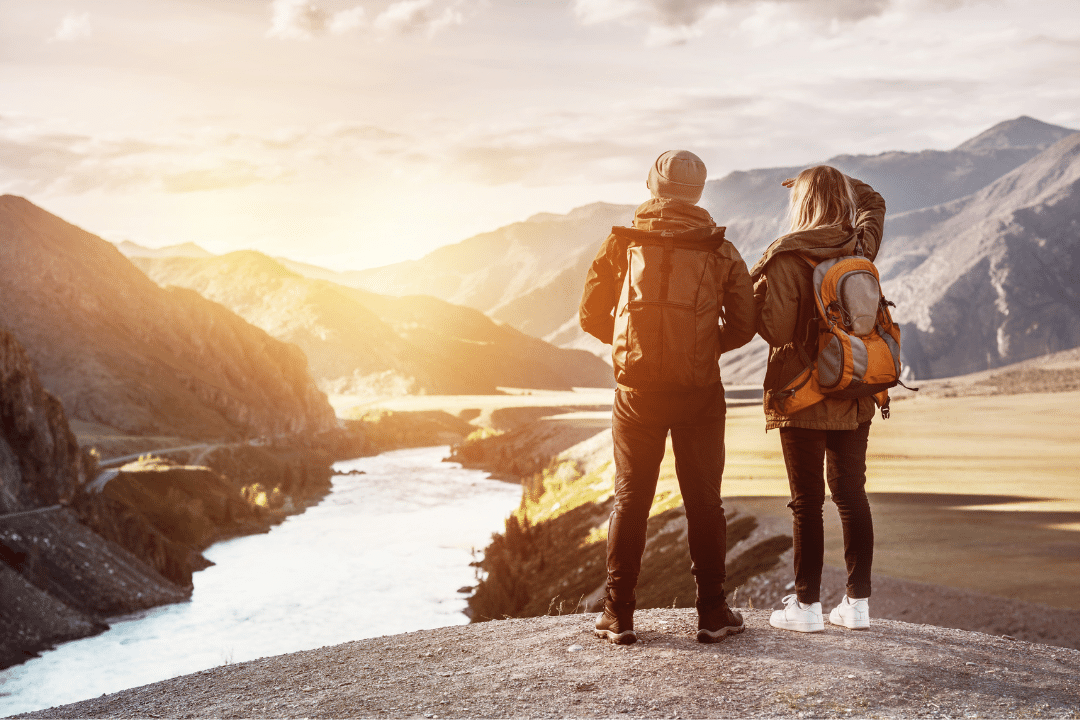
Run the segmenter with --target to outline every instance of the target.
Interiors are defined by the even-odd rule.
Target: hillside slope
[[[409,295],[422,293],[480,310],[535,337],[544,338],[559,329],[569,315],[568,308],[576,312],[588,265],[612,226],[628,224],[632,220],[633,206],[595,203],[574,210],[565,215],[543,214],[437,249],[420,259],[373,269],[327,276],[324,272],[318,274],[339,283],[386,295]],[[293,265],[298,272],[316,274],[309,266]]]
[[[404,392],[444,394],[491,394],[500,386],[563,389],[579,386],[607,387],[612,381],[609,368],[594,356],[583,352],[560,349],[491,320],[478,311],[426,296],[387,297],[296,274],[271,258],[253,251],[243,251],[213,258],[136,258],[132,260],[159,284],[186,287],[225,306],[277,338],[298,345],[308,357],[315,378],[327,392],[384,395]]]
[[[937,221],[921,232],[887,238],[880,261],[886,277],[885,294],[897,304],[895,319],[904,326],[904,356],[918,377],[941,377],[988,369],[1066,349],[1080,346],[1080,186],[1080,135],[1072,134],[975,194],[923,212]]]
[[[187,289],[160,289],[109,243],[54,216],[20,197],[0,196],[0,240],[5,246],[0,258],[0,301],[4,308],[0,327],[12,333],[28,352],[45,388],[61,400],[69,418],[105,425],[133,435],[165,435],[204,439],[319,433],[337,427],[332,409],[312,380],[303,352],[252,326],[227,309]]]

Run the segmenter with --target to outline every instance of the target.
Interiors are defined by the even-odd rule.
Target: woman
[[[858,253],[874,260],[881,242],[885,209],[884,199],[868,185],[827,166],[809,168],[783,184],[791,189],[790,206],[791,232],[775,241],[751,271],[754,281],[758,331],[771,346],[764,386],[767,429],[778,428],[790,485],[793,520],[795,593],[784,598],[784,608],[773,613],[769,623],[778,628],[806,632],[824,631],[820,593],[824,546],[823,509],[826,479],[842,523],[847,573],[846,598],[829,614],[830,623],[854,629],[869,628],[868,604],[873,550],[873,525],[865,488],[865,460],[868,434],[875,407],[874,398],[844,399],[828,398],[785,416],[773,406],[771,395],[787,385],[817,353],[817,316],[812,281],[814,264],[830,258]]]

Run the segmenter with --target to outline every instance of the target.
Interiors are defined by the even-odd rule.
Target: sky
[[[152,248],[192,241],[217,254],[247,248],[342,270],[371,267],[421,256],[437,247],[544,212],[564,213],[595,201],[635,204],[647,199],[646,172],[659,153],[679,147],[701,155],[713,180],[735,170],[816,164],[838,154],[949,149],[997,123],[1023,115],[1080,130],[1080,1],[1068,0],[0,0],[0,193],[16,194],[110,241],[129,240]]]

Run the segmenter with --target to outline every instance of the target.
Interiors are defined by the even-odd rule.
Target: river
[[[336,463],[338,471],[360,470],[366,474],[335,476],[332,490],[321,503],[271,529],[269,533],[238,538],[216,544],[203,553],[216,565],[195,574],[192,600],[110,620],[110,630],[98,636],[67,643],[21,665],[0,671],[0,717],[65,704],[225,664],[321,647],[363,638],[466,623],[464,586],[474,585],[473,550],[482,550],[520,500],[521,490],[515,485],[489,479],[485,473],[442,462],[448,447],[403,450]]]

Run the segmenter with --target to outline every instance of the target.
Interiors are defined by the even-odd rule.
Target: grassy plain
[[[874,419],[868,453],[868,488],[875,520],[875,571],[883,575],[972,590],[1060,607],[1080,607],[1080,391],[1039,394],[911,397],[895,400],[890,420]],[[763,413],[758,403],[731,403],[728,414],[727,459],[723,493],[729,506],[757,514],[789,518],[787,481],[777,431],[765,434]],[[611,390],[456,398],[433,396],[406,398],[389,403],[389,409],[443,409],[455,413],[467,408],[487,410],[525,405],[561,407],[588,406],[611,401]],[[843,567],[842,538],[836,511],[826,502],[826,564]],[[670,447],[661,472],[658,495],[679,492]],[[595,423],[597,412],[581,417]]]

